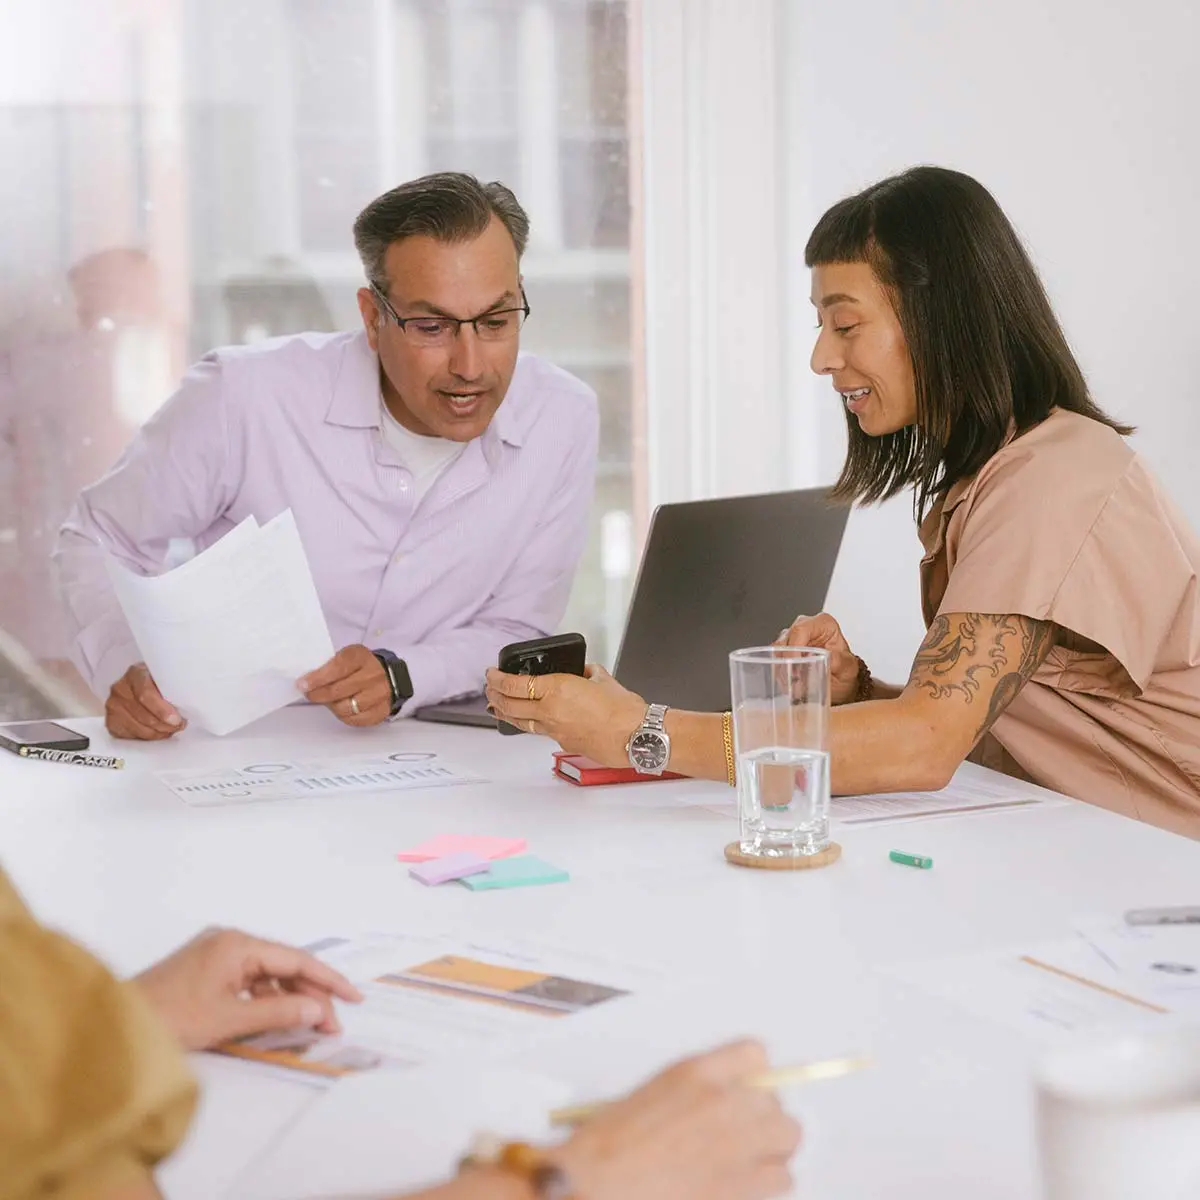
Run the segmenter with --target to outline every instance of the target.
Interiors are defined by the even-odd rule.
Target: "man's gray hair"
[[[474,176],[456,171],[428,175],[405,183],[374,199],[356,218],[353,229],[355,244],[369,282],[386,294],[388,283],[385,270],[385,255],[390,244],[412,236],[425,235],[447,243],[470,240],[484,233],[494,214],[505,226],[512,238],[519,259],[525,250],[529,229],[529,218],[511,189],[497,181],[483,183]]]

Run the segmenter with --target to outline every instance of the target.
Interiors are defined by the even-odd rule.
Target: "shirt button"
[[[399,553],[394,555],[393,562],[398,564],[404,559],[404,555]]]
[[[383,635],[384,631],[382,628],[377,628],[374,632],[374,637],[379,637]]]

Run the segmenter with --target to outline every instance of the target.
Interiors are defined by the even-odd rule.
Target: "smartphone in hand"
[[[498,657],[498,668],[507,674],[530,675],[565,674],[584,675],[586,663],[586,639],[580,633],[565,633],[504,646]],[[525,732],[508,722],[498,721],[499,733],[510,735]]]

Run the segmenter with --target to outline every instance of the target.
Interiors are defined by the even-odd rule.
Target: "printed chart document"
[[[334,651],[293,515],[290,508],[260,528],[250,516],[222,539],[181,566],[157,576],[138,576],[109,555],[107,565],[114,589],[140,651],[163,695],[190,719],[215,735],[224,735],[301,698],[295,680],[332,658]]]
[[[333,1037],[306,1030],[259,1035],[222,1045],[217,1052],[307,1076],[310,1082],[326,1082],[377,1068],[408,1068],[437,1063],[473,1063],[505,1055],[552,1029],[557,1021],[627,997],[635,983],[627,971],[618,979],[590,979],[595,966],[558,951],[548,956],[515,943],[503,948],[440,937],[377,934],[359,938],[329,938],[306,948],[349,977],[365,995],[362,1004],[337,1006],[344,1032]]]
[[[433,752],[399,751],[391,753],[343,756],[318,760],[262,759],[231,767],[178,769],[155,772],[155,776],[185,802],[196,807],[398,790],[409,790],[484,782],[480,777],[451,766]]]
[[[1119,968],[1093,945],[1087,936],[950,958],[913,963],[892,969],[889,973],[972,1012],[1008,1026],[1038,1042],[1051,1042],[1065,1033],[1150,1026],[1173,1020],[1195,1022],[1200,1015],[1200,990],[1147,979],[1136,959]],[[1175,963],[1178,947],[1164,948],[1164,962]]]
[[[889,824],[914,820],[1063,804],[1069,803],[1065,798],[1038,786],[997,774],[969,763],[962,766],[949,786],[936,792],[883,794],[833,798],[831,805],[831,821],[834,826],[849,827]]]
[[[506,1140],[550,1141],[549,1112],[574,1100],[570,1087],[551,1078],[509,1066],[461,1064],[359,1074],[338,1083],[313,1103],[232,1189],[234,1200],[300,1200],[309,1197],[400,1195],[449,1180],[455,1173],[457,1161],[482,1130]]]

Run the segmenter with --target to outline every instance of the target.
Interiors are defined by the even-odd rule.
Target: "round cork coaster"
[[[791,871],[824,867],[835,862],[840,858],[842,850],[841,845],[833,841],[821,852],[811,855],[779,856],[766,856],[750,855],[743,852],[738,842],[731,842],[724,848],[724,855],[727,861],[736,865],[761,869]]]

